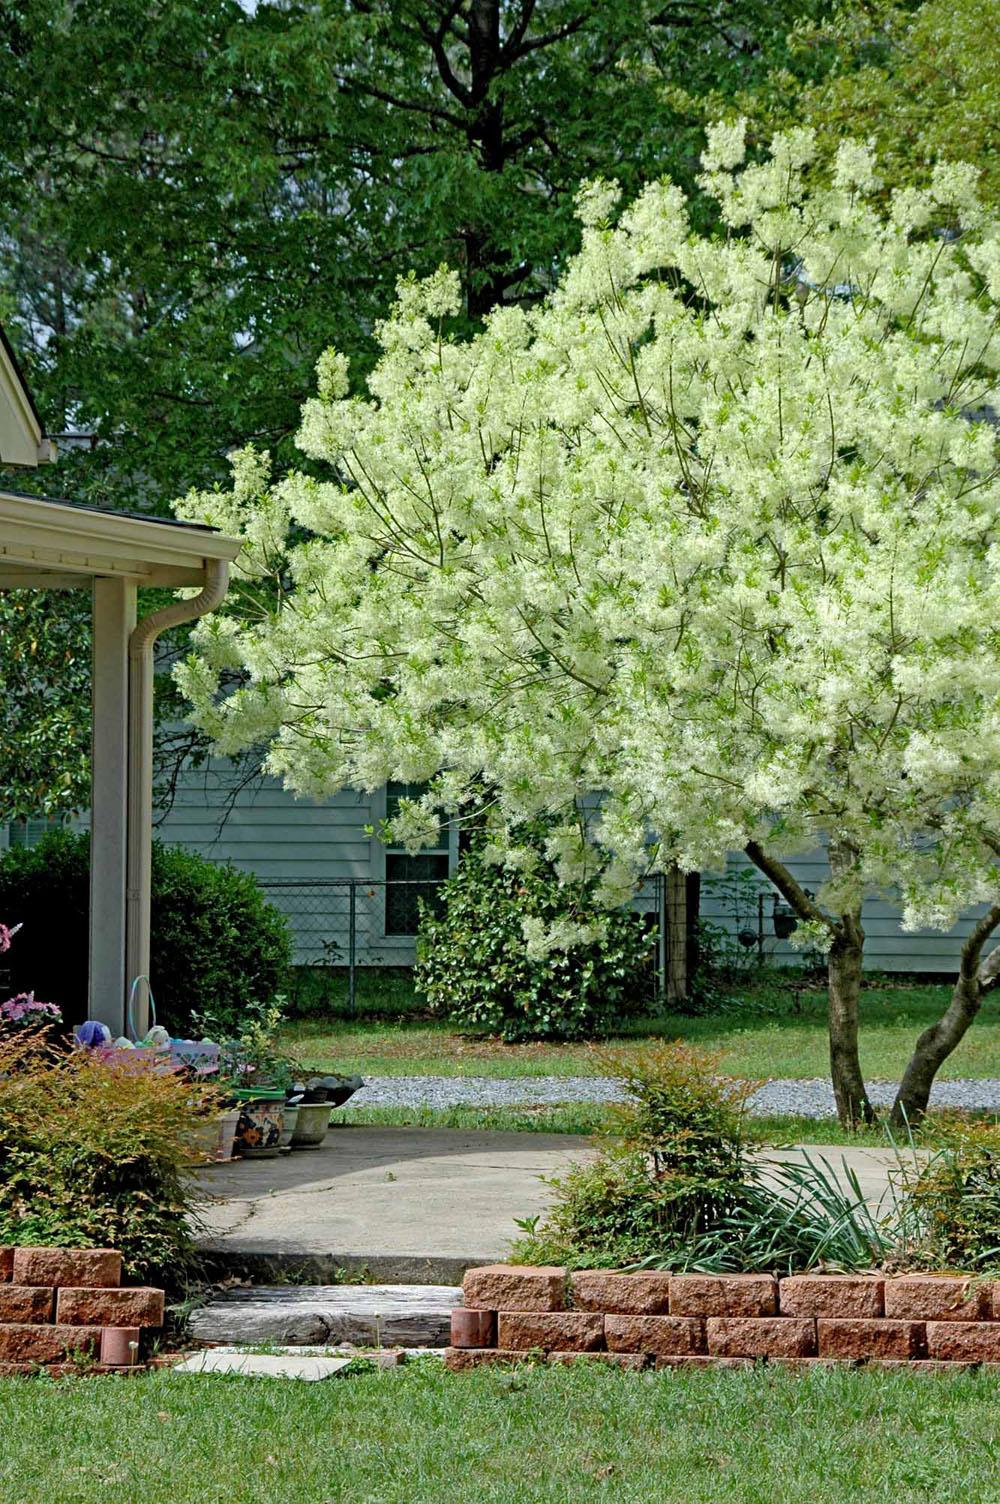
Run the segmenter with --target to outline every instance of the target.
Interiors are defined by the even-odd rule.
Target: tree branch
[[[838,923],[824,912],[804,890],[784,864],[769,855],[754,841],[749,841],[744,848],[745,853],[758,869],[764,873],[800,917],[807,922],[819,922],[834,934],[840,929]]]

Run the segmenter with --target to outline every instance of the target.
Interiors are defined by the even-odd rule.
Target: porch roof
[[[207,527],[134,513],[106,510],[74,502],[0,489],[0,588],[82,588],[96,578],[117,578],[139,586],[177,587],[202,584],[208,561],[234,561],[242,543]]]

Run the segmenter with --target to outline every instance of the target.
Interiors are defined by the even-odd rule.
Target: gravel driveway
[[[529,1077],[506,1079],[482,1077],[403,1076],[367,1078],[366,1085],[352,1098],[351,1106],[419,1107],[552,1105],[579,1102],[610,1102],[624,1097],[618,1082],[606,1077]],[[810,1080],[772,1080],[762,1087],[749,1102],[750,1112],[762,1115],[794,1114],[818,1119],[835,1115],[834,1097],[829,1082],[819,1078]],[[936,1083],[932,1091],[931,1105],[1000,1110],[1000,1078],[947,1080]],[[868,1088],[872,1103],[885,1106],[892,1102],[896,1088],[892,1082],[870,1082]]]

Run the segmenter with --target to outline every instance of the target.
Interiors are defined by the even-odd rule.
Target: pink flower
[[[19,994],[0,1004],[0,1025],[6,1024],[41,1027],[50,1022],[61,1022],[62,1016],[61,1010],[56,1004],[37,1000],[33,992]]]

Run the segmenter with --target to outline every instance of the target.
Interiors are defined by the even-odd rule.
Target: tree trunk
[[[484,171],[492,173],[502,173],[507,157],[504,135],[503,100],[492,93],[498,74],[502,72],[502,59],[499,0],[473,0],[468,17],[468,31],[471,101],[474,112],[468,127],[469,147]],[[502,258],[487,225],[471,226],[465,234],[468,285],[467,304],[470,317],[482,317],[502,301],[504,288]]]
[[[828,1019],[832,1084],[841,1125],[850,1129],[873,1120],[873,1112],[865,1088],[858,1051],[858,1006],[862,975],[864,933],[860,919],[860,908],[842,914],[836,919],[821,908],[810,893],[801,886],[784,864],[764,851],[756,841],[749,841],[745,849],[747,856],[772,883],[801,920],[823,926],[831,938],[828,956]],[[842,873],[850,864],[853,855],[847,846],[830,846],[831,869]]]
[[[959,972],[948,1008],[940,1019],[920,1034],[905,1072],[893,1106],[890,1120],[893,1127],[904,1128],[918,1124],[927,1111],[931,1088],[940,1065],[957,1047],[979,1010],[984,994],[1000,980],[1000,946],[996,947],[985,960],[981,960],[984,945],[1000,921],[1000,905],[996,905],[978,921],[963,946]]]
[[[870,1123],[874,1116],[861,1071],[858,1044],[859,999],[862,977],[864,933],[860,923],[860,910],[841,916],[828,955],[828,1015],[831,1075],[839,1122],[843,1127],[854,1129],[863,1123]]]

